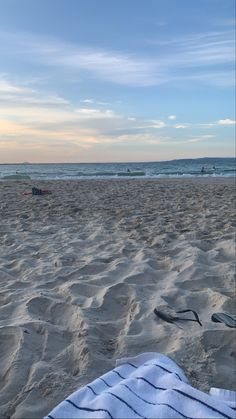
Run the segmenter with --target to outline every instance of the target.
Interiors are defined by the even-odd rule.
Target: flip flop
[[[155,312],[156,316],[165,321],[169,323],[174,323],[175,319],[175,317],[170,314],[167,313],[161,310],[154,309],[154,314]]]
[[[178,316],[174,316],[171,314],[166,310],[160,310],[154,309],[154,314],[155,312],[156,316],[165,321],[169,323],[175,323],[175,322],[180,320],[183,321],[190,321],[197,322],[201,327],[202,325],[202,324],[199,319],[199,317],[196,311],[189,309],[182,310],[176,311],[176,313],[181,314],[181,313],[192,312],[194,315],[195,319],[183,318],[182,318]]]
[[[219,322],[223,323],[227,326],[231,328],[236,328],[236,319],[225,313],[213,313],[211,320],[214,322]]]
[[[198,315],[197,312],[191,309],[186,309],[184,310],[176,311],[176,313],[181,313],[192,312],[194,314],[195,320],[193,319],[188,319],[182,318],[184,319],[179,318],[179,320],[192,321],[196,321],[201,327],[202,325],[202,323],[201,323]]]

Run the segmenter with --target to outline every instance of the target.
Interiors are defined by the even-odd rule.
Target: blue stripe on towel
[[[205,402],[180,390],[172,388],[173,389],[169,389],[179,393],[186,397],[196,401],[216,412],[224,416],[228,419],[234,419],[234,418],[222,412]],[[153,384],[143,377],[136,377],[134,378],[140,379],[144,381],[156,389],[161,390],[169,390],[166,388],[164,388],[158,387]]]
[[[113,393],[108,391],[106,391],[101,394],[108,394],[116,398],[123,403],[129,408],[137,415],[142,418],[144,417],[138,413],[132,406],[120,397]],[[99,394],[95,392],[95,390],[89,385],[87,385],[87,388],[89,388],[95,396],[99,396]],[[113,386],[108,385],[104,380],[100,378],[109,388]]]
[[[181,394],[186,397],[196,401],[212,410],[213,411],[225,416],[228,419],[234,419],[216,408],[201,400],[189,394],[177,389],[171,388],[173,389],[169,389],[177,392],[180,394]],[[161,390],[169,390],[166,388],[158,387],[153,384],[143,377],[133,377],[133,378],[142,380],[156,389]],[[115,373],[118,375],[123,379],[127,379],[127,377],[123,377],[118,371],[115,370],[111,371]]]
[[[168,407],[174,411],[179,414],[183,417],[188,419],[192,419],[188,417],[187,417],[182,413],[170,405],[166,403],[156,402],[157,403],[151,402],[150,402],[146,400],[140,396],[132,389],[126,384],[122,383],[119,383],[119,385],[126,387],[128,390],[138,398],[144,402],[148,404],[156,406],[161,405],[167,406]],[[107,383],[104,379],[100,377],[99,380],[101,380],[107,387],[112,388],[113,386]],[[97,395],[93,389],[89,385],[87,386],[93,393],[93,394]]]
[[[219,410],[205,402],[191,395],[180,390],[176,389],[172,388],[174,389],[169,389],[178,392],[180,394],[181,394],[186,397],[196,401],[205,406],[209,408],[213,411],[225,416],[228,419],[235,419]],[[156,389],[161,390],[169,390],[166,388],[164,388],[158,387],[153,384],[143,377],[134,377],[134,378],[143,380],[144,381]],[[113,370],[113,371],[117,373],[117,371]],[[124,376],[123,378],[125,378]]]
[[[142,418],[144,417],[138,413],[132,406],[120,397],[113,393],[108,391],[106,391],[101,394],[108,394],[114,397],[120,401],[124,404],[130,409],[137,415]],[[87,389],[88,388],[92,391],[94,395],[98,396],[99,394],[95,392],[93,388],[89,385],[87,385]],[[110,386],[104,380],[100,378],[109,388]]]
[[[122,383],[120,385],[124,386],[133,394],[138,398],[144,402],[148,404],[156,406],[159,405],[163,405],[167,406],[174,411],[182,416],[182,417],[187,419],[191,419],[191,418],[184,415],[184,414],[180,412],[170,405],[166,403],[155,402],[157,403],[150,402],[144,399],[140,396],[133,390],[127,385]]]
[[[136,377],[134,378],[142,380],[154,388],[160,390],[167,390],[167,389],[162,387],[158,387],[153,384],[143,377]]]
[[[122,379],[127,379],[127,378],[122,376],[119,372],[114,369],[112,372],[116,374]]]
[[[158,367],[164,371],[177,376],[182,383],[183,381],[179,375],[177,374],[179,373],[174,372],[169,370],[164,367],[157,364],[149,364],[146,363],[142,365],[145,366],[154,366]],[[138,367],[135,365],[129,362],[127,364],[137,369]]]
[[[222,415],[228,419],[235,419],[231,416],[228,416],[228,415],[215,408],[207,403],[193,396],[178,389],[172,389],[175,391],[184,396],[196,401],[209,408],[213,411],[214,411]]]
[[[98,395],[90,385],[85,386],[90,389],[93,393],[96,397]]]
[[[111,392],[107,391],[106,394],[109,394],[113,396],[117,399],[121,401],[123,403],[137,415],[142,418],[144,418],[144,416],[140,415],[135,409],[124,400],[122,398]]]
[[[73,406],[79,410],[81,410],[91,412],[95,412],[102,411],[107,413],[111,419],[114,419],[110,413],[107,409],[101,409],[103,408],[98,409],[94,409],[86,407],[82,407],[77,405],[69,399],[64,400],[69,403]]]

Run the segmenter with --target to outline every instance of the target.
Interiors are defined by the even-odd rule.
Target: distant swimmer
[[[201,170],[201,173],[205,173],[205,170],[204,165]]]
[[[130,169],[128,167],[127,172],[130,173]]]
[[[213,170],[216,170],[216,168],[217,167],[213,166]]]

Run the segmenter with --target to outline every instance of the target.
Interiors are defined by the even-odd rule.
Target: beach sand
[[[6,418],[38,418],[46,414],[69,394],[114,367],[116,358],[136,355],[143,352],[156,351],[168,355],[181,366],[192,384],[203,391],[208,391],[211,386],[235,389],[235,330],[211,321],[212,312],[225,312],[234,315],[235,299],[234,267],[235,255],[235,208],[233,179],[151,180],[35,181],[34,186],[51,189],[53,194],[46,196],[24,196],[20,194],[34,185],[29,181],[5,181],[0,183],[1,244],[0,263],[0,416]],[[197,311],[203,326],[193,322],[166,323],[155,316],[152,310],[169,305],[175,309],[192,309]]]

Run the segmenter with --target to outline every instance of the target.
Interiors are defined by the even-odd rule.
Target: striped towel
[[[232,419],[236,417],[236,392],[212,388],[209,394],[199,391],[191,386],[180,367],[168,357],[157,353],[144,353],[136,357],[118,360],[115,368],[74,393],[52,410],[45,419],[80,418],[147,418],[224,418]]]

